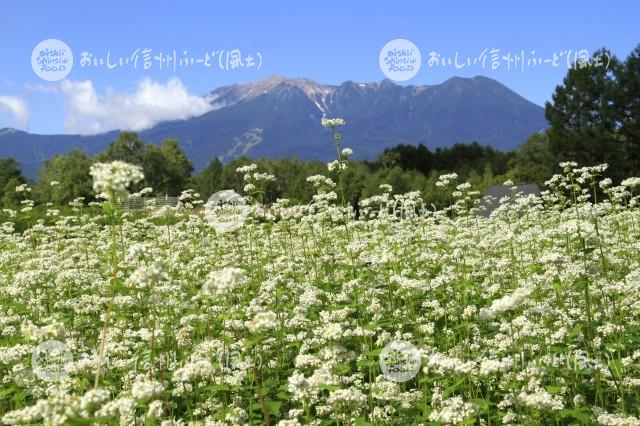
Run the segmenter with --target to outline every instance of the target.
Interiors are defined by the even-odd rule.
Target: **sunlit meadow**
[[[94,189],[103,202],[88,205],[76,199],[69,214],[50,208],[46,219],[33,220],[27,185],[16,188],[25,198],[21,211],[3,210],[0,231],[0,410],[4,424],[139,425],[266,425],[567,424],[638,425],[640,388],[640,219],[637,177],[616,184],[606,178],[606,166],[584,167],[563,163],[564,174],[552,177],[541,197],[513,195],[502,200],[488,219],[481,214],[480,194],[452,174],[441,176],[438,187],[451,201],[447,208],[436,210],[414,193],[393,196],[393,188],[383,184],[378,195],[362,201],[359,220],[345,203],[335,175],[348,168],[350,149],[341,149],[340,119],[322,123],[333,131],[337,159],[328,165],[327,175],[307,178],[317,193],[310,205],[290,205],[283,199],[268,208],[260,204],[263,186],[274,178],[249,165],[238,170],[245,178],[248,206],[206,206],[192,190],[184,192],[177,207],[128,212],[118,207],[130,184],[142,180],[143,169],[121,162],[93,165]],[[403,381],[382,372],[379,354],[389,343],[408,342],[420,352],[417,374]],[[40,368],[33,352],[45,342],[60,341],[68,351],[63,362]],[[59,375],[42,374],[57,366]]]

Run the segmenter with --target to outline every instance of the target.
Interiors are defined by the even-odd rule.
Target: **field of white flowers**
[[[640,212],[636,193],[640,179],[631,178],[616,187],[604,176],[606,167],[577,168],[576,164],[564,164],[565,173],[551,179],[542,197],[516,195],[504,200],[488,219],[477,214],[478,193],[452,175],[442,176],[438,187],[450,195],[451,205],[441,211],[425,205],[416,193],[390,196],[392,188],[383,185],[380,195],[363,201],[359,221],[342,204],[331,179],[319,175],[308,179],[318,190],[310,205],[288,206],[285,199],[270,207],[201,208],[197,194],[186,191],[179,206],[140,213],[119,211],[110,201],[141,177],[140,169],[121,163],[94,165],[95,189],[108,201],[91,207],[76,202],[73,215],[50,210],[47,223],[35,223],[23,233],[14,231],[14,222],[28,221],[32,202],[26,200],[22,211],[5,211],[0,229],[0,419],[4,424],[139,425],[266,425],[567,424],[639,425],[640,405]],[[250,166],[243,168],[249,189],[259,195],[260,182],[272,179]],[[384,364],[380,353],[396,344],[405,349]]]

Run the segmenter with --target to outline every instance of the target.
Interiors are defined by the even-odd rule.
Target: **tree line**
[[[51,202],[56,205],[64,205],[80,196],[90,202],[95,199],[89,170],[92,163],[119,160],[142,166],[146,177],[131,189],[135,192],[150,186],[155,196],[176,196],[186,189],[194,189],[204,199],[221,189],[234,189],[241,194],[245,183],[235,169],[256,162],[260,171],[275,175],[276,179],[265,187],[265,202],[273,202],[280,198],[286,198],[297,203],[308,203],[315,191],[305,178],[318,174],[332,175],[324,162],[316,161],[303,161],[295,157],[272,159],[267,157],[255,160],[243,156],[224,164],[216,156],[201,172],[193,173],[193,166],[175,139],[168,139],[160,146],[144,142],[133,132],[121,132],[117,140],[111,142],[105,150],[91,157],[78,149],[71,150],[68,154],[56,156],[44,162],[37,180],[28,183],[32,186],[32,198],[41,203]],[[475,142],[470,144],[457,144],[450,148],[440,148],[432,152],[421,143],[417,146],[401,145],[387,149],[374,161],[351,161],[347,170],[333,177],[344,187],[347,198],[352,201],[379,193],[379,185],[386,183],[393,186],[394,192],[421,191],[426,195],[435,189],[435,183],[441,173],[456,171],[461,177],[480,185],[489,184],[507,171],[506,164],[514,153],[503,153],[490,147],[484,147]],[[14,207],[23,197],[15,192],[15,187],[28,181],[20,172],[18,163],[12,159],[0,159],[0,180],[5,183],[0,194],[3,207]]]

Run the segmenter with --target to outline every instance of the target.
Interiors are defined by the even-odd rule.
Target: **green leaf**
[[[28,391],[24,390],[19,390],[21,391],[16,392],[14,396],[12,397],[12,401],[17,402],[21,402],[25,400],[28,395]]]
[[[619,360],[611,360],[608,364],[609,369],[611,373],[616,380],[620,380],[623,376],[624,368],[621,361]]]
[[[564,409],[558,412],[559,416],[564,419],[571,418],[578,420],[582,424],[591,424],[591,413],[586,407],[581,409]]]
[[[552,285],[558,294],[561,294],[563,289],[561,282],[556,280],[557,281],[554,281]]]
[[[489,405],[487,401],[483,399],[477,398],[473,400],[478,406],[480,410],[480,412],[484,413],[488,412],[489,408]]]
[[[560,386],[555,386],[549,385],[551,386],[546,386],[545,388],[548,392],[552,394],[556,394],[560,392],[561,388]]]
[[[292,395],[286,392],[282,391],[281,391],[276,394],[276,395],[280,400],[287,401],[290,399],[291,399]]]
[[[366,421],[364,417],[358,417],[355,422],[355,426],[373,426],[373,424],[369,422]]]
[[[14,386],[11,386],[7,388],[0,391],[0,398],[2,398],[16,391],[18,389]]]
[[[340,387],[336,385],[324,384],[326,385],[321,385],[320,388],[325,390],[332,391],[340,389]]]
[[[270,414],[278,416],[280,415],[280,410],[282,403],[281,401],[270,401],[265,404]]]
[[[379,348],[372,351],[366,352],[366,355],[370,357],[379,357],[380,354],[382,350],[382,348]]]

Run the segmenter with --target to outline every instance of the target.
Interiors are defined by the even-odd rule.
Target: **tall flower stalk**
[[[335,170],[338,175],[338,183],[340,188],[342,207],[344,207],[346,201],[344,183],[344,179],[342,179],[341,173],[346,169],[348,156],[352,154],[352,149],[346,148],[340,151],[340,144],[342,137],[341,133],[336,129],[340,126],[346,125],[345,119],[335,118],[331,119],[323,118],[320,123],[326,128],[331,130],[336,150],[336,160],[327,164],[329,171],[333,171]]]
[[[98,389],[100,378],[100,372],[104,360],[105,348],[110,318],[113,307],[113,301],[116,293],[115,289],[118,275],[118,254],[116,225],[119,218],[117,202],[125,199],[128,195],[128,188],[133,184],[140,182],[145,177],[141,167],[120,161],[114,161],[110,163],[96,163],[91,166],[90,173],[93,179],[93,189],[97,192],[97,197],[106,200],[103,204],[103,211],[108,220],[111,237],[110,253],[111,257],[111,275],[109,287],[110,299],[109,305],[105,314],[101,334],[99,350],[94,383],[94,389]]]

